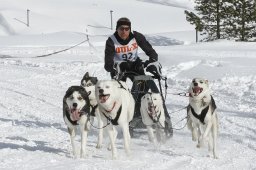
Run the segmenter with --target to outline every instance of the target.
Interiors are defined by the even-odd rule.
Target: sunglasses
[[[119,27],[120,32],[121,31],[125,31],[123,30],[128,31],[130,30],[130,27]]]

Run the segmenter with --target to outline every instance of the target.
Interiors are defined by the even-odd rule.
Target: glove
[[[147,60],[144,62],[144,68],[146,68],[150,63],[157,62],[155,60],[151,59]]]
[[[144,63],[144,68],[146,68],[147,67],[149,63],[152,63],[148,60],[147,59]]]
[[[162,67],[160,63],[158,62],[154,62],[150,64],[146,69],[146,71],[154,75],[155,78],[160,78],[162,75],[161,69]]]
[[[126,71],[131,70],[131,63],[129,62],[122,62],[122,64],[121,62],[119,66],[121,71],[122,72]]]
[[[139,71],[144,69],[143,64],[141,59],[137,58],[134,62],[133,64],[133,68],[137,71]]]
[[[114,76],[116,76],[117,72],[115,67],[113,68],[112,69],[110,72],[111,77],[113,80]]]

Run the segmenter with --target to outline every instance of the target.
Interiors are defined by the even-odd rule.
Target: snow
[[[255,127],[256,121],[256,43],[246,43],[223,40],[205,43],[195,43],[193,26],[186,23],[182,7],[187,9],[191,1],[124,0],[120,1],[116,0],[107,1],[101,0],[77,0],[71,2],[67,0],[18,0],[1,0],[0,13],[8,24],[9,28],[15,31],[15,35],[10,35],[5,26],[0,27],[0,121],[0,169],[17,169],[21,170],[38,169],[56,170],[61,169],[115,170],[119,169],[130,170],[136,169],[140,170],[201,169],[256,169],[256,131]],[[105,26],[109,27],[109,9],[114,11],[114,23],[118,17],[126,16],[131,19],[133,29],[145,33],[159,55],[159,60],[163,66],[163,74],[168,77],[168,91],[166,103],[172,118],[174,129],[174,136],[156,150],[149,142],[145,131],[135,133],[135,138],[132,139],[132,155],[128,158],[124,152],[122,134],[119,135],[116,143],[118,148],[118,160],[111,160],[111,152],[107,151],[108,138],[105,134],[103,149],[96,149],[97,130],[92,127],[88,137],[88,155],[86,159],[72,159],[70,140],[62,116],[62,98],[70,85],[79,85],[84,73],[88,71],[99,79],[110,79],[109,75],[104,69],[104,47],[106,39],[113,31],[106,29],[91,28],[86,25]],[[184,108],[188,103],[188,98],[174,94],[186,92],[193,77],[202,77],[209,80],[211,90],[217,105],[220,125],[218,142],[217,148],[219,159],[207,157],[207,147],[199,149],[191,139],[191,134],[185,126],[187,120],[181,120],[187,116]],[[28,7],[31,11],[31,27],[27,27],[12,19],[18,17],[25,18],[25,12]],[[35,57],[66,49],[87,39],[86,34],[89,33],[89,40],[78,46],[63,52],[45,57]],[[145,54],[140,50],[140,57],[146,60]],[[80,140],[78,135],[77,144]]]

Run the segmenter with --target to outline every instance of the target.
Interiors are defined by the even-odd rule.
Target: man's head
[[[131,29],[131,23],[129,19],[125,17],[121,17],[123,18],[118,19],[116,26],[116,29],[120,38],[124,40],[126,40],[129,36]]]

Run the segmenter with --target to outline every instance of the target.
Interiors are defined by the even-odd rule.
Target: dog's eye
[[[110,88],[110,86],[106,86],[106,88]]]
[[[200,81],[201,84],[203,84],[203,81]]]
[[[78,97],[78,100],[82,100],[83,99],[80,95],[80,97]]]
[[[87,87],[92,86],[92,83],[88,83],[87,86]]]
[[[157,100],[155,97],[153,100]]]
[[[72,96],[70,96],[69,99],[72,100],[75,98]]]

